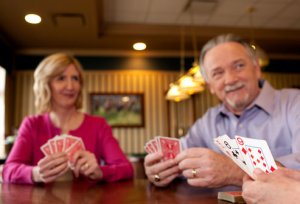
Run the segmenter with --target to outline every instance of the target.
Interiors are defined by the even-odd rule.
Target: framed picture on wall
[[[141,93],[90,93],[90,109],[91,109],[90,113],[93,115],[97,115],[105,118],[109,124],[113,127],[144,127],[144,95]]]

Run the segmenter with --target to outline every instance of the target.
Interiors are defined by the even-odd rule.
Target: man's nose
[[[229,70],[225,72],[225,84],[232,84],[238,81],[238,79],[237,75],[234,71],[230,70]]]

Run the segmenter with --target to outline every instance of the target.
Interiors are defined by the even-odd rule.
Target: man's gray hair
[[[201,73],[205,80],[208,81],[208,79],[204,66],[204,58],[207,52],[218,45],[223,43],[230,42],[236,42],[244,46],[249,55],[253,60],[254,63],[257,63],[257,59],[256,56],[255,51],[248,42],[243,39],[239,36],[232,34],[222,34],[224,35],[220,35],[208,41],[203,47],[201,51],[200,57],[200,61]]]

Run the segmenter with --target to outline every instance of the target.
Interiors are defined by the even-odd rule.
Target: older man
[[[216,95],[223,103],[208,110],[204,116],[196,121],[185,137],[180,140],[185,150],[181,153],[173,160],[161,162],[162,155],[158,153],[147,155],[144,163],[146,174],[149,180],[158,186],[166,186],[176,177],[181,174],[186,177],[190,185],[202,187],[217,187],[227,185],[241,185],[244,172],[228,158],[220,152],[213,142],[213,138],[225,134],[232,138],[237,135],[259,139],[265,139],[268,143],[273,155],[278,163],[290,168],[300,169],[300,164],[295,157],[300,151],[300,92],[297,90],[276,90],[267,82],[261,79],[261,71],[254,51],[248,44],[239,37],[231,34],[219,36],[209,41],[202,49],[200,59],[202,73],[208,84],[211,93]]]

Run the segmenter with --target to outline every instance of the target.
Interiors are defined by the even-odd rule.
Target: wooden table
[[[166,188],[160,188],[152,186],[147,180],[137,179],[133,180],[111,183],[94,184],[82,181],[64,182],[60,182],[44,185],[27,185],[5,184],[1,184],[0,188],[1,194],[0,203],[7,204],[33,203],[52,204],[71,204],[84,203],[91,204],[95,203],[100,204],[106,203],[113,204],[133,204],[131,203],[138,204],[158,204],[162,203],[173,204],[181,203],[186,204],[200,203],[207,204],[228,204],[228,202],[217,200],[217,192],[220,191],[233,190],[232,188],[218,189],[213,189],[197,188],[189,186],[185,181],[179,180],[176,181]]]

